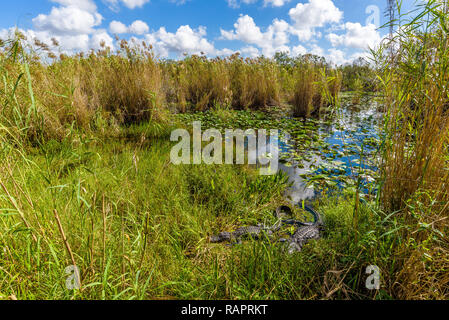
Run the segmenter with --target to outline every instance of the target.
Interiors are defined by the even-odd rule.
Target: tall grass
[[[188,111],[202,111],[210,109],[217,105],[226,106],[230,105],[232,97],[232,93],[230,83],[230,77],[227,66],[225,61],[219,58],[209,61],[205,56],[191,56],[179,62],[166,64],[165,70],[169,73],[167,81],[167,91],[173,91],[174,96],[171,102],[175,104],[178,109],[183,112]]]
[[[382,172],[383,180],[381,196],[382,204],[387,211],[392,212],[403,222],[402,238],[407,240],[394,249],[403,260],[397,273],[395,289],[397,297],[406,298],[447,298],[449,290],[449,279],[447,271],[449,267],[449,246],[447,240],[449,225],[449,94],[447,86],[449,82],[449,62],[448,15],[442,2],[433,0],[418,5],[420,12],[412,15],[401,13],[397,33],[392,42],[387,44],[387,48],[376,53],[377,61],[384,72],[381,76],[385,92],[387,112],[385,130],[387,135],[384,148]]]
[[[325,68],[320,68],[312,64],[307,64],[294,70],[293,72],[295,80],[295,89],[292,101],[293,107],[293,115],[300,117],[309,117],[313,114],[319,113],[324,107],[333,107],[338,106],[338,100],[341,87],[342,76],[340,71],[334,70],[327,72]]]
[[[325,63],[324,59],[318,62],[307,55],[298,59],[291,68],[275,60],[262,57],[255,59],[245,59],[236,54],[227,58],[209,59],[203,56],[191,56],[179,61],[161,60],[155,58],[151,47],[144,42],[140,44],[121,41],[117,53],[104,46],[99,50],[70,56],[53,53],[59,44],[53,39],[53,49],[38,40],[31,46],[28,40],[18,32],[15,39],[2,44],[2,73],[8,89],[5,95],[9,101],[4,111],[5,119],[19,121],[22,128],[26,126],[30,141],[41,135],[62,138],[72,126],[86,130],[100,129],[106,132],[106,127],[151,120],[162,121],[166,119],[168,109],[179,112],[207,110],[218,106],[236,109],[249,109],[254,110],[292,103],[294,116],[309,116],[324,106],[334,104],[341,85],[340,73]]]
[[[75,69],[73,73],[79,80],[79,86],[75,86],[77,95],[75,104],[91,110],[101,110],[114,115],[119,122],[123,124],[147,121],[152,119],[159,120],[164,117],[164,96],[162,90],[161,70],[151,51],[148,47],[132,47],[122,40],[120,54],[111,54],[106,50],[75,61]]]
[[[281,101],[278,74],[278,66],[272,61],[266,58],[250,59],[244,59],[237,54],[226,59],[221,58],[209,59],[203,56],[196,56],[188,57],[181,61],[175,62],[162,63],[167,73],[166,82],[167,95],[172,103],[181,111],[203,111],[217,106],[230,107],[234,109],[257,109],[274,105],[279,105]]]
[[[236,55],[228,59],[230,66],[231,86],[233,94],[233,100],[232,104],[234,108],[239,109],[243,108],[248,109],[257,109],[268,106],[277,106],[281,103],[281,99],[279,72],[279,67],[271,60],[262,57],[255,59],[244,59]]]
[[[113,55],[107,48],[86,55],[80,54],[70,57],[63,55],[53,62],[56,57],[46,45],[37,41],[36,45],[40,50],[24,45],[23,35],[18,34],[16,39],[3,43],[0,70],[4,83],[2,95],[3,102],[1,114],[3,123],[11,131],[17,130],[20,135],[31,141],[50,138],[62,139],[73,127],[90,131],[118,125],[151,120],[160,121],[165,118],[164,96],[162,92],[161,70],[149,49],[137,49],[123,42],[120,51]]]
[[[272,216],[272,211],[281,200],[286,181],[280,177],[260,178],[245,167],[209,166],[190,167],[169,165],[170,143],[153,141],[149,143],[114,141],[86,141],[80,144],[67,139],[61,143],[53,140],[30,152],[23,159],[15,149],[0,154],[3,165],[0,171],[0,222],[1,226],[0,239],[0,300],[13,295],[19,299],[123,299],[186,298],[211,298],[228,296],[224,290],[213,293],[214,264],[231,254],[225,247],[208,245],[208,236],[226,229],[232,229],[243,223],[251,224],[267,216]],[[75,264],[81,270],[82,291],[66,289],[65,267]]]

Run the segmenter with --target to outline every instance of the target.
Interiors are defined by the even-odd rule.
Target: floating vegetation
[[[278,117],[261,112],[239,111],[229,112],[224,118],[221,112],[211,111],[177,115],[179,120],[189,126],[194,121],[201,121],[203,129],[215,128],[220,130],[231,129],[280,129],[280,151],[279,160],[284,168],[297,168],[301,172],[298,177],[292,175],[297,174],[296,170],[286,170],[292,180],[306,188],[312,188],[314,196],[325,193],[348,192],[358,189],[364,194],[369,195],[376,191],[377,169],[378,165],[376,161],[380,143],[378,122],[381,115],[368,106],[363,115],[357,114],[345,107],[332,118],[316,119],[312,118],[302,119],[284,116]]]

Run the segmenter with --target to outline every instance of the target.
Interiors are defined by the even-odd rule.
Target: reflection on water
[[[354,175],[354,171],[358,171],[359,166],[364,169],[368,169],[374,172],[376,168],[374,161],[374,154],[376,147],[372,145],[365,145],[367,139],[373,139],[378,140],[379,136],[379,127],[382,118],[382,114],[378,112],[378,108],[376,103],[369,103],[362,107],[355,108],[347,107],[342,108],[335,120],[331,122],[317,122],[318,128],[316,133],[323,142],[322,147],[315,150],[307,150],[305,159],[297,161],[291,155],[298,146],[290,138],[289,134],[284,135],[288,138],[279,140],[280,155],[286,156],[287,162],[279,164],[279,169],[287,174],[292,185],[287,191],[286,195],[293,203],[297,203],[301,201],[314,198],[317,194],[313,186],[307,185],[307,180],[300,176],[311,173],[318,174],[323,172],[323,167],[333,167],[333,170],[338,165],[338,170],[349,177]],[[371,177],[364,176],[364,182],[370,182]],[[342,188],[346,187],[344,183],[337,183]],[[332,146],[328,149],[324,146]],[[361,154],[364,154],[362,161]]]

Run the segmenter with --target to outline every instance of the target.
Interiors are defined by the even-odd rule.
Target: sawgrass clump
[[[417,15],[403,14],[396,34],[385,47],[376,52],[376,56],[384,87],[385,105],[387,111],[385,128],[386,136],[383,152],[381,202],[386,212],[393,212],[395,217],[400,221],[402,242],[398,243],[392,250],[403,260],[397,267],[394,280],[395,296],[406,299],[447,299],[449,290],[449,279],[447,271],[449,267],[449,246],[447,241],[449,229],[448,219],[449,213],[449,92],[447,86],[449,79],[449,49],[447,3],[432,0],[418,6],[420,10]]]

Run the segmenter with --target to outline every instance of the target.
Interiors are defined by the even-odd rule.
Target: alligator
[[[261,239],[265,235],[269,237],[273,236],[273,229],[260,225],[257,226],[251,226],[243,227],[238,229],[233,232],[223,232],[217,235],[210,238],[210,242],[214,243],[227,242],[236,242],[240,243],[242,238],[251,238],[257,240]]]
[[[310,226],[305,226],[298,228],[296,232],[288,239],[281,239],[280,242],[287,242],[287,249],[289,254],[294,254],[292,253],[301,251],[304,244],[311,240],[315,240],[320,238],[320,233],[321,229],[319,225],[308,225]]]
[[[303,208],[314,216],[314,222],[308,223],[292,219],[283,219],[287,216],[292,216],[292,211],[290,207],[284,206],[277,208],[276,212],[276,216],[278,219],[278,223],[270,227],[262,225],[243,227],[238,229],[233,232],[223,232],[210,238],[211,243],[229,242],[240,243],[243,238],[251,238],[256,240],[260,240],[265,236],[270,237],[284,225],[292,225],[298,227],[294,234],[287,239],[280,239],[279,242],[287,243],[287,249],[289,254],[293,254],[295,252],[301,251],[304,244],[311,240],[318,239],[323,226],[321,217],[317,212],[305,204]]]

